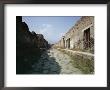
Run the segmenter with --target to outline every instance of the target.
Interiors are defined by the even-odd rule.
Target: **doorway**
[[[66,47],[69,48],[70,48],[70,38],[66,40]]]
[[[90,48],[90,28],[89,28],[85,30],[84,33],[84,49],[86,49]]]

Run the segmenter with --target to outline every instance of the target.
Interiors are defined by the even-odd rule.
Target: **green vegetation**
[[[88,74],[92,74],[94,71],[94,61],[89,59],[82,59],[84,58],[79,56],[77,57],[78,56],[74,57],[76,56],[72,57],[72,61],[71,61],[74,66],[78,68],[82,71],[84,72],[82,73]],[[77,58],[78,58],[78,59],[77,60]]]
[[[60,49],[57,49],[63,52],[65,54],[69,55],[71,58],[71,62],[73,65],[74,66],[77,68],[78,68],[85,74],[93,74],[94,72],[94,58],[89,59],[86,55],[86,59],[83,55],[74,54],[76,55],[74,55],[64,50]]]

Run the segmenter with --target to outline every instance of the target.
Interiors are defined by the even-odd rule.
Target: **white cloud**
[[[43,34],[44,38],[50,43],[54,43],[58,41],[60,41],[58,40],[62,38],[61,37],[65,35],[65,32],[60,32],[57,30],[55,30],[55,27],[53,25],[49,24],[41,24],[43,25],[39,24],[41,25],[37,25],[37,28],[35,32],[39,34]],[[55,39],[55,37],[56,37],[56,38]]]
[[[43,24],[41,25],[45,28],[51,28],[53,26],[50,24]]]
[[[39,31],[40,33],[46,35],[44,34],[48,34],[50,36],[52,33],[52,25],[48,24],[42,24],[39,29]]]
[[[46,40],[48,40],[48,42],[52,42],[52,39],[55,33],[54,34],[53,28],[54,30],[53,25],[49,24],[43,24],[41,25],[37,25],[36,33],[40,34],[44,34],[43,35]]]

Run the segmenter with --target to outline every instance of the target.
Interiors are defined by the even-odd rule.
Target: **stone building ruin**
[[[83,16],[79,19],[81,20],[78,20],[74,26],[65,34],[59,42],[54,45],[55,47],[66,48],[70,49],[83,50],[90,50],[94,51],[94,16]]]

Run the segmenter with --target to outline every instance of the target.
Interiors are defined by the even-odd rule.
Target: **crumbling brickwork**
[[[75,25],[65,34],[59,42],[54,45],[55,46],[63,48],[75,49],[84,50],[84,49],[87,50],[93,50],[94,48],[94,16],[82,16],[79,21],[77,21]]]

